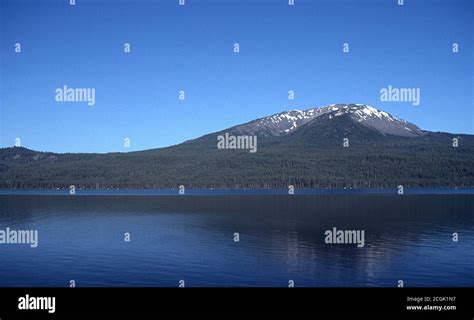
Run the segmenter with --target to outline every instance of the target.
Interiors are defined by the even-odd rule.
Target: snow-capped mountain
[[[444,133],[420,130],[417,126],[370,106],[359,104],[336,104],[318,108],[283,112],[202,136],[170,147],[126,153],[88,154],[61,154],[36,151],[17,147],[0,149],[0,188],[67,188],[71,185],[78,185],[84,188],[96,188],[97,184],[113,188],[175,188],[181,184],[194,188],[286,188],[289,184],[303,188],[394,188],[399,185],[418,187],[433,187],[474,186],[474,135]],[[254,152],[247,148],[219,148],[218,143],[224,134],[257,135]],[[460,144],[454,148],[453,141],[455,137]]]
[[[412,137],[420,136],[425,133],[414,124],[398,118],[386,112],[364,104],[333,104],[328,106],[317,108],[312,108],[305,110],[293,110],[283,112],[255,120],[245,124],[234,127],[233,131],[249,134],[255,134],[261,136],[282,136],[294,132],[309,123],[323,118],[332,119],[337,117],[346,116],[356,122],[373,129],[384,135],[388,134],[397,136]]]

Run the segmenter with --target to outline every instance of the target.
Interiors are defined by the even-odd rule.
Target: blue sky
[[[260,117],[295,108],[302,109],[336,103],[365,103],[384,110],[429,130],[474,134],[473,77],[473,0],[406,0],[403,6],[397,5],[397,0],[295,0],[295,6],[288,6],[287,0],[250,0],[230,1],[186,0],[186,6],[178,6],[178,0],[141,1],[105,0],[76,0],[76,6],[69,6],[69,0],[1,0],[0,5],[1,36],[0,147],[12,146],[18,136],[25,147],[37,150],[61,152],[103,152],[140,150],[171,145]],[[90,107],[85,103],[59,103],[55,101],[55,89],[64,86],[96,89],[96,104]],[[380,102],[380,89],[389,86],[421,89],[421,104],[415,107],[409,102]],[[288,101],[288,90],[295,90],[296,100]],[[185,90],[186,101],[178,100],[178,90]],[[131,53],[123,53],[123,46],[127,41],[131,46]],[[459,53],[452,53],[453,42],[459,43]],[[344,53],[341,46],[349,42],[350,53]],[[131,148],[124,148],[123,139],[130,138]],[[232,45],[240,43],[240,53],[234,53]],[[15,53],[15,43],[21,43],[21,53]]]

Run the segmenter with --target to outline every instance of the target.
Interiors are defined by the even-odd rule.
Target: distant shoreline
[[[405,188],[403,194],[399,194],[397,188],[372,189],[294,189],[294,194],[290,194],[288,189],[185,189],[184,193],[180,193],[179,188],[173,189],[76,189],[72,195],[68,189],[0,189],[0,196],[17,195],[34,195],[57,196],[218,196],[247,195],[251,196],[266,195],[285,195],[289,196],[298,195],[395,195],[399,196],[406,195],[439,195],[474,194],[474,188],[463,187],[461,188]]]

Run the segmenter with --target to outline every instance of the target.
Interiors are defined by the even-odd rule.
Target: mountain
[[[374,188],[403,186],[412,187],[451,187],[474,186],[474,136],[425,131],[415,125],[372,107],[360,104],[335,104],[326,107],[286,111],[203,136],[171,147],[126,153],[90,154],[59,154],[48,152],[39,152],[23,148],[0,148],[0,188],[63,188],[72,185],[81,188],[159,188],[179,186],[209,188],[285,188],[289,185],[302,188]],[[253,153],[250,147],[255,138],[257,142]],[[457,141],[458,145],[454,146],[452,141]]]
[[[329,106],[320,108],[312,108],[304,111],[294,110],[283,112],[267,117],[255,120],[246,124],[235,127],[236,132],[247,134],[256,134],[262,136],[279,136],[288,134],[297,130],[306,124],[316,120],[320,120],[326,118],[331,119],[337,117],[348,115],[350,119],[375,130],[384,135],[387,134],[398,136],[414,137],[423,135],[423,132],[415,125],[403,120],[396,118],[388,113],[366,105],[360,104],[334,104]]]

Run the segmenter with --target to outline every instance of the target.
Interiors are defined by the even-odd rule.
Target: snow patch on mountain
[[[362,104],[332,104],[328,106],[301,110],[295,109],[283,112],[266,117],[233,128],[237,131],[264,136],[278,136],[288,134],[297,130],[306,124],[322,116],[326,116],[331,119],[345,115],[349,115],[352,120],[374,129],[383,134],[388,134],[400,136],[418,136],[423,135],[423,131],[418,128],[417,126],[406,121],[398,118],[386,112],[370,106]]]

